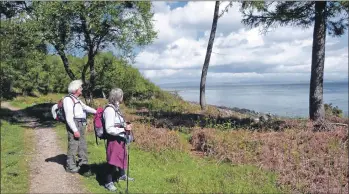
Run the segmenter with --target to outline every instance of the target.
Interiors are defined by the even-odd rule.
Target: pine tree
[[[324,73],[325,51],[326,33],[333,36],[340,36],[344,34],[348,27],[348,12],[349,4],[348,2],[328,1],[289,1],[283,2],[268,2],[264,3],[258,2],[244,2],[242,5],[243,20],[242,21],[246,26],[253,27],[261,26],[265,33],[270,27],[284,26],[288,25],[306,28],[313,26],[313,43],[312,50],[311,73],[310,83],[309,104],[309,118],[315,121],[324,120],[325,114],[323,99],[323,81]]]

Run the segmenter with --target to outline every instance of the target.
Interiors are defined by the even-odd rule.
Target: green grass
[[[170,150],[160,153],[146,152],[131,145],[130,156],[130,176],[136,179],[135,182],[129,182],[129,192],[134,193],[209,193],[216,192],[255,193],[275,193],[280,191],[276,186],[276,178],[275,174],[266,172],[252,166],[242,165],[237,166],[229,164],[217,164],[216,161],[205,159],[195,158],[186,153]],[[97,146],[95,142],[95,138],[93,133],[87,133],[87,140],[89,156],[89,161],[95,174],[91,177],[83,177],[81,178],[88,191],[92,193],[99,193],[106,192],[105,188],[99,185],[96,177],[103,178],[103,174],[105,159],[105,149],[103,141]],[[62,145],[65,151],[67,143],[65,127],[60,125],[56,128]],[[124,193],[126,186],[126,182],[121,182],[116,185],[119,192]]]
[[[29,193],[29,162],[31,158],[30,153],[33,152],[33,136],[34,134],[32,130],[24,128],[14,124],[11,124],[5,121],[1,120],[1,193]]]
[[[278,192],[272,185],[276,178],[273,175],[262,172],[253,167],[244,166],[218,165],[215,162],[202,159],[194,159],[187,154],[176,152],[152,153],[143,152],[134,148],[131,153],[130,165],[131,175],[137,179],[135,182],[130,184],[129,192],[140,193],[192,193],[235,192],[240,193],[245,192],[249,193],[264,192]],[[122,190],[126,187],[124,183],[117,186]]]
[[[17,97],[9,102],[13,106],[24,109],[25,108],[38,104],[43,103],[57,103],[62,97],[66,95],[67,94],[50,94],[46,95],[37,97],[21,96]]]

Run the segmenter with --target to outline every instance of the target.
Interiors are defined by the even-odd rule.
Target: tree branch
[[[342,123],[329,123],[332,125],[342,126],[346,126],[347,128],[348,124]]]
[[[222,11],[218,16],[219,19],[221,17],[225,14],[223,13],[228,13],[228,9],[233,6],[233,1],[230,1],[229,3]],[[221,1],[220,3],[222,3]]]
[[[67,73],[71,80],[74,80],[75,79],[75,75],[74,74],[71,70],[69,66],[69,62],[67,56],[65,54],[64,49],[60,46],[56,44],[52,45],[54,46],[61,58],[65,69]]]
[[[264,30],[266,30],[270,27],[276,25],[284,26],[285,25],[293,25],[305,27],[309,27],[309,26],[313,21],[314,10],[314,6],[315,2],[278,2],[274,10],[270,10],[272,4],[264,4],[263,8],[257,6],[261,5],[245,5],[245,8],[250,7],[249,11],[242,10],[243,18],[242,22],[246,25],[251,27],[257,27],[263,25]],[[256,8],[261,13],[257,14],[252,14]]]

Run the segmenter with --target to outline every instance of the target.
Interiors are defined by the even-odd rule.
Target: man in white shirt
[[[89,168],[88,167],[88,161],[87,148],[85,136],[85,130],[87,122],[86,117],[86,112],[95,114],[96,110],[86,105],[78,98],[82,93],[82,80],[75,80],[70,83],[68,87],[68,91],[69,95],[64,98],[63,103],[63,107],[66,121],[66,125],[68,136],[68,145],[67,158],[66,171],[68,172],[75,173],[79,171],[81,166],[81,171],[87,172]],[[75,158],[76,154],[78,154],[80,160],[78,164]]]

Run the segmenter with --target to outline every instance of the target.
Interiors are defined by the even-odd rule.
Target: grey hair
[[[114,104],[112,105],[116,105],[118,101],[120,103],[123,99],[123,93],[122,89],[118,88],[115,88],[110,91],[108,99],[109,103]]]
[[[73,93],[77,91],[82,85],[83,84],[82,80],[75,80],[71,82],[68,87],[68,93]]]

